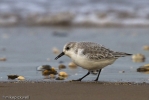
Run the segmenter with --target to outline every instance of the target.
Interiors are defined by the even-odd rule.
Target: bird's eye
[[[67,47],[66,46],[66,50],[69,50],[71,48]]]

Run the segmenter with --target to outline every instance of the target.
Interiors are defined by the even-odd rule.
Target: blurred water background
[[[147,0],[0,0],[0,25],[14,25],[18,24],[33,25],[64,25],[82,26],[86,25],[87,26],[125,26],[129,25],[134,26],[144,26],[149,25],[149,1]]]
[[[54,81],[51,79],[45,79],[40,72],[35,69],[39,66],[47,64],[52,66],[57,69],[58,72],[63,71],[67,72],[69,76],[66,79],[66,81],[79,78],[86,74],[87,70],[81,68],[73,69],[69,68],[68,65],[71,60],[67,57],[63,57],[56,61],[53,59],[58,55],[53,53],[52,49],[55,47],[62,51],[63,45],[70,41],[90,41],[99,43],[104,45],[112,50],[125,52],[134,54],[139,53],[144,54],[146,58],[145,62],[137,63],[133,62],[130,57],[120,58],[113,64],[103,69],[100,77],[100,81],[112,81],[145,82],[149,82],[149,74],[141,73],[137,72],[136,69],[145,64],[149,64],[149,51],[145,51],[141,48],[145,45],[149,45],[149,27],[149,1],[147,0],[106,0],[0,0],[0,58],[6,58],[6,61],[0,61],[0,81],[12,81],[7,79],[7,75],[11,74],[15,74],[22,75],[28,80]],[[66,69],[58,70],[59,61],[68,67]],[[96,77],[96,75],[90,75],[83,80],[88,80],[93,81]]]

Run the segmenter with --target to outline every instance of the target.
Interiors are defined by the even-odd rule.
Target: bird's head
[[[63,48],[63,52],[58,55],[55,59],[56,60],[62,56],[65,55],[71,58],[72,54],[73,55],[75,51],[76,42],[70,42],[66,44],[65,44]]]

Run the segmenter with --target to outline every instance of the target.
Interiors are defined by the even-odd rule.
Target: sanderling
[[[116,52],[104,47],[104,46],[101,45],[96,43],[90,42],[70,42],[65,45],[64,44],[63,50],[64,51],[55,58],[56,60],[62,56],[65,55],[71,58],[74,63],[83,68],[88,70],[88,73],[84,76],[83,77],[73,81],[80,81],[85,77],[90,74],[91,71],[95,70],[99,70],[97,77],[94,81],[98,81],[99,76],[102,69],[103,68],[107,66],[108,65],[110,65],[115,62],[115,60],[119,58],[119,57],[123,57],[133,55],[131,54],[130,54],[122,52]]]

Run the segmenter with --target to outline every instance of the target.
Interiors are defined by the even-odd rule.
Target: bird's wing
[[[96,43],[88,42],[80,42],[78,46],[79,49],[81,49],[81,54],[86,56],[88,59],[93,60],[97,60],[112,59],[116,59],[120,57],[123,57],[133,55],[131,54],[130,54],[122,52],[116,52],[104,47],[104,46],[101,45]]]
[[[88,59],[93,60],[97,60],[108,59],[115,58],[114,54],[113,56],[114,51],[111,50],[106,48],[103,46],[99,44],[90,42],[82,42],[78,45],[78,49],[81,49],[81,54],[86,56]]]

